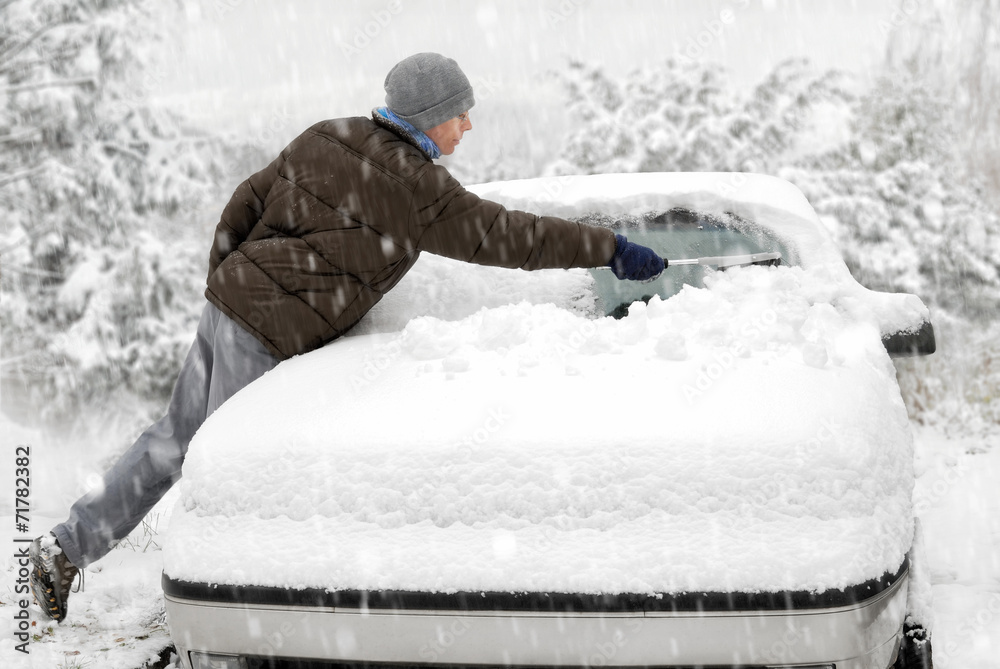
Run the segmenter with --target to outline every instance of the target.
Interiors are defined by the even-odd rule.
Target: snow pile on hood
[[[912,540],[912,443],[893,368],[880,342],[879,326],[845,298],[843,285],[821,269],[748,267],[713,274],[706,289],[686,288],[670,299],[636,303],[624,320],[588,318],[585,308],[523,303],[413,318],[401,332],[359,335],[286,362],[235,396],[206,422],[190,447],[164,558],[165,574],[180,580],[302,588],[613,593],[812,590],[846,587],[897,570]],[[441,299],[483,268],[441,261],[436,289]],[[564,272],[564,279],[582,287],[586,273]],[[576,287],[562,296],[577,304]]]

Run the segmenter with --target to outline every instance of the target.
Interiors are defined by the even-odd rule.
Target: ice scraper
[[[680,265],[695,265],[712,266],[722,269],[737,266],[757,265],[772,266],[781,265],[781,254],[777,252],[762,252],[762,253],[682,259],[670,260],[663,258],[665,267]]]

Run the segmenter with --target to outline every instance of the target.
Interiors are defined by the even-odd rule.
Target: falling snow
[[[317,353],[317,360],[358,366],[350,393],[363,392],[406,370],[445,390],[468,386],[455,400],[480,409],[475,392],[503,402],[503,383],[530,378],[601,378],[598,367],[643,356],[643,363],[674,370],[704,362],[706,338],[725,351],[725,332],[705,314],[754,300],[741,278],[802,309],[803,334],[786,346],[763,374],[867,373],[876,391],[901,390],[912,433],[915,486],[909,505],[922,524],[930,588],[920,599],[933,625],[936,665],[943,669],[993,667],[1000,643],[1000,494],[1000,381],[997,312],[1000,301],[1000,122],[1000,8],[995,0],[849,3],[734,0],[728,4],[517,0],[489,3],[372,0],[353,3],[298,1],[186,0],[181,7],[146,1],[15,0],[0,7],[0,195],[4,202],[2,254],[3,406],[0,423],[4,452],[31,445],[31,533],[51,528],[162,408],[196,323],[212,229],[231,190],[303,129],[323,117],[365,114],[382,101],[381,81],[390,65],[416,50],[439,50],[460,60],[477,90],[473,132],[446,165],[464,184],[551,175],[549,197],[518,195],[516,186],[485,187],[483,192],[539,212],[577,195],[564,175],[615,171],[742,170],[780,175],[803,190],[856,278],[871,289],[916,293],[928,307],[939,336],[936,355],[895,363],[875,359],[869,368],[842,353],[844,313],[884,331],[914,315],[905,303],[840,302],[841,313],[824,309],[820,286],[790,270],[732,273],[711,289],[636,308],[624,321],[601,323],[585,341],[561,339],[595,318],[587,272],[520,273],[477,267],[456,283],[452,265],[429,257],[357,327],[353,339]],[[12,556],[0,563],[0,662],[3,666],[132,669],[153,665],[169,645],[159,582],[164,563],[195,571],[183,555],[164,551],[176,505],[194,504],[211,449],[201,446],[190,482],[172,491],[128,539],[87,572],[86,588],[70,597],[68,622],[49,625],[31,608],[31,658],[15,651],[18,564]],[[520,527],[499,527],[484,549],[502,566],[528,559]],[[14,528],[13,457],[0,461],[0,524]],[[469,472],[428,457],[417,470],[460,487]],[[775,582],[786,573],[817,587],[847,576],[809,572],[804,563],[766,573]],[[882,531],[882,557],[856,568],[872,574],[890,562],[907,537]],[[680,308],[704,321],[700,338],[667,326]],[[732,369],[731,382],[749,395],[756,350]],[[691,581],[740,578],[713,563],[685,575]],[[489,442],[519,458],[521,444],[479,425]],[[882,456],[910,454],[905,430],[894,430]],[[509,372],[485,389],[472,382],[491,368]],[[645,565],[634,564],[651,588],[664,586]],[[679,431],[691,430],[692,416],[671,416]],[[696,509],[698,496],[679,492],[678,502]],[[837,461],[839,475],[849,477],[857,463]],[[901,509],[908,503],[889,487],[886,498]],[[623,574],[602,573],[624,589]],[[529,572],[528,577],[559,579],[553,573]],[[849,536],[865,541],[862,523]],[[212,504],[236,503],[222,494]]]

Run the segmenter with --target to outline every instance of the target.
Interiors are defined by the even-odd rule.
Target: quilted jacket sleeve
[[[411,219],[411,232],[421,250],[448,257],[478,264],[531,270],[547,268],[595,267],[606,265],[615,251],[615,235],[608,229],[585,225],[554,217],[541,216],[507,209],[500,204],[482,199],[466,190],[441,166],[432,166],[422,178],[414,194],[414,208]]]

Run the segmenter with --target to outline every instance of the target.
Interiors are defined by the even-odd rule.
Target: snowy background
[[[0,521],[13,530],[15,445],[31,444],[31,533],[45,532],[162,409],[199,314],[210,233],[231,190],[309,124],[324,117],[365,113],[382,101],[381,83],[391,64],[418,50],[437,50],[459,60],[477,90],[472,132],[447,165],[463,183],[573,173],[734,170],[777,174],[801,187],[839,244],[857,278],[870,288],[916,292],[931,309],[940,347],[932,358],[896,362],[897,375],[917,439],[916,507],[926,532],[934,591],[936,660],[939,667],[993,667],[1000,640],[1000,493],[1000,419],[997,320],[1000,293],[1000,4],[998,0],[834,2],[521,0],[486,2],[413,0],[356,2],[215,0],[157,3],[147,0],[16,0],[0,3],[0,138],[2,378]],[[38,621],[30,658],[14,652],[15,562],[7,558],[0,598],[0,663],[10,667],[142,667],[168,645],[158,585],[167,505],[157,509],[127,542],[88,572],[86,591],[71,597],[69,623],[55,628]]]

